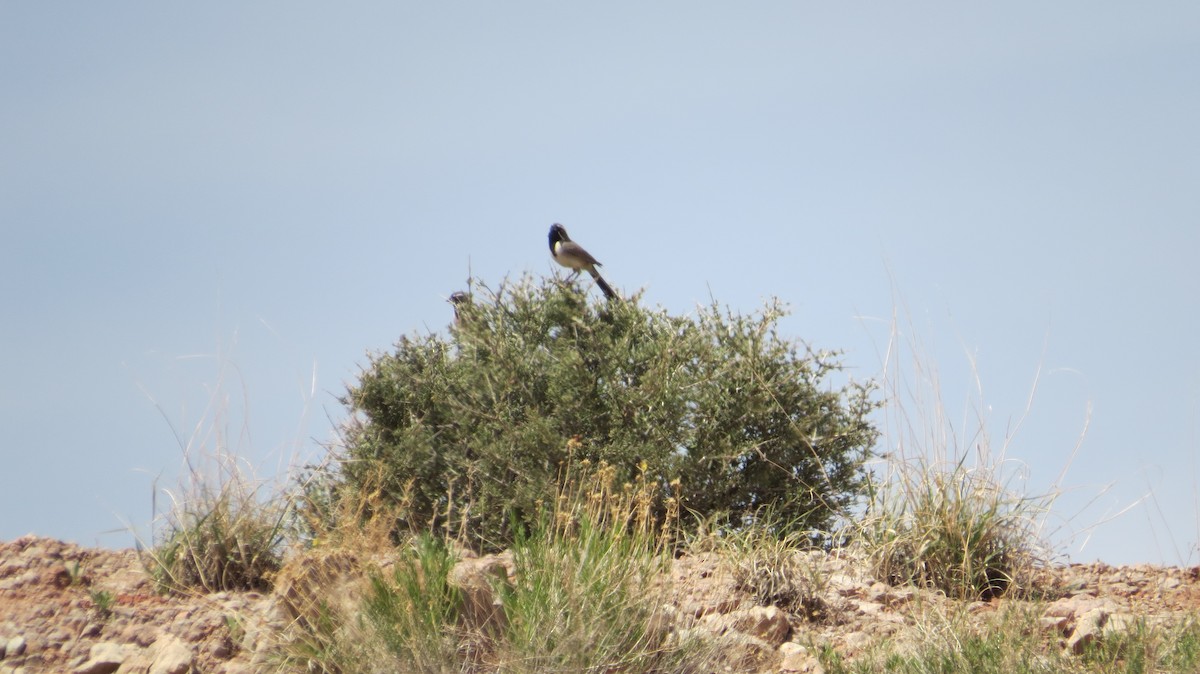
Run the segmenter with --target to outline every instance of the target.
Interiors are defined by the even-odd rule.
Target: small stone
[[[147,674],[184,674],[191,670],[193,662],[193,654],[191,649],[179,638],[172,635],[159,640],[155,645],[157,654]]]
[[[715,634],[739,633],[767,643],[774,647],[784,642],[790,634],[791,628],[785,612],[774,606],[769,606],[733,611],[727,614],[705,616],[704,625]]]
[[[226,636],[222,638],[212,645],[209,652],[212,657],[219,660],[225,660],[232,657],[234,649],[233,644],[230,638]]]
[[[734,671],[754,672],[764,670],[780,658],[776,649],[761,639],[739,632],[729,632],[715,637],[715,642],[720,650],[722,660]]]
[[[1135,588],[1130,583],[1122,581],[1113,583],[1105,588],[1105,594],[1126,597],[1136,593]]]
[[[34,583],[38,580],[39,575],[36,571],[30,570],[16,576],[0,580],[0,591],[6,591],[16,589],[29,584]]]
[[[1108,618],[1109,614],[1103,608],[1097,608],[1086,612],[1078,618],[1075,628],[1067,643],[1067,648],[1075,655],[1081,654],[1087,647],[1096,642]]]
[[[779,672],[797,672],[807,674],[824,674],[824,670],[816,656],[803,646],[790,642],[786,642],[779,647],[779,651],[782,657],[779,667]]]
[[[116,671],[128,657],[128,648],[122,645],[112,642],[101,642],[92,646],[87,660],[73,670],[74,674],[110,674]]]
[[[1122,614],[1114,614],[1109,616],[1103,626],[1102,632],[1102,636],[1106,636],[1128,632],[1136,627],[1138,620],[1135,616],[1128,614],[1120,613]]]
[[[799,653],[808,653],[808,648],[794,642],[786,642],[781,644],[778,649],[782,655],[787,655]]]
[[[144,648],[149,646],[157,640],[160,632],[158,628],[148,624],[134,624],[125,629],[120,635],[119,640],[128,643],[135,643],[139,646]]]
[[[841,643],[841,649],[844,655],[854,655],[863,651],[871,644],[872,640],[869,634],[859,631],[854,631],[842,636]]]
[[[1052,632],[1064,637],[1068,635],[1070,622],[1068,616],[1058,616],[1044,615],[1039,620],[1039,626],[1043,631]]]
[[[916,592],[910,588],[890,588],[882,597],[882,601],[886,606],[895,607],[906,605],[916,597]]]
[[[791,628],[786,612],[774,606],[767,607],[756,607],[746,610],[743,622],[737,627],[740,631],[763,640],[770,644],[777,645],[785,641],[791,633]]]
[[[863,601],[861,600],[856,602],[857,606],[857,613],[866,616],[877,616],[884,611],[884,605],[873,601]]]
[[[5,657],[18,657],[24,654],[27,647],[27,643],[23,636],[15,636],[8,640],[5,646]]]
[[[868,590],[867,586],[863,583],[858,581],[846,574],[840,573],[833,573],[826,580],[829,587],[834,588],[839,595],[846,597],[865,596]]]

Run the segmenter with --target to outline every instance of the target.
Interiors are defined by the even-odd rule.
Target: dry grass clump
[[[1034,571],[1044,563],[1046,554],[1038,537],[1040,519],[1048,512],[1046,499],[1033,499],[1004,489],[990,470],[966,467],[961,464],[943,468],[917,460],[893,466],[893,474],[872,495],[872,509],[858,525],[861,538],[868,543],[877,576],[893,584],[909,584],[935,588],[956,599],[988,599],[1015,590],[1029,590]]]
[[[185,443],[181,442],[187,472],[176,489],[163,489],[171,504],[165,512],[159,512],[156,490],[152,501],[156,518],[151,545],[138,544],[144,551],[144,563],[161,591],[200,591],[269,590],[272,575],[280,568],[289,519],[293,513],[293,501],[282,490],[254,477],[251,468],[231,449],[227,428],[229,397],[219,385],[209,401],[208,412]]]
[[[269,589],[271,577],[281,568],[284,522],[289,510],[288,501],[281,499],[262,499],[254,486],[237,472],[219,478],[215,485],[194,476],[189,492],[173,498],[173,507],[166,520],[166,530],[158,544],[148,551],[145,558],[150,572],[161,590],[168,591],[200,590],[206,592]]]
[[[1050,553],[1042,538],[1043,526],[1057,495],[1056,487],[1041,495],[1031,496],[1017,484],[1024,478],[1020,470],[1005,459],[1005,450],[1012,438],[1011,432],[994,451],[981,392],[976,388],[976,401],[960,425],[952,421],[943,404],[937,372],[915,346],[904,343],[895,324],[885,363],[884,387],[889,401],[885,407],[884,441],[890,449],[869,482],[865,512],[851,527],[855,539],[865,547],[881,580],[933,588],[958,599],[985,599],[1030,590],[1037,569],[1050,561]],[[903,367],[899,354],[906,345],[913,350],[909,367]]]
[[[700,527],[701,533],[692,537],[688,547],[695,552],[716,552],[740,589],[752,596],[758,605],[773,605],[813,621],[824,621],[832,616],[823,596],[828,584],[823,570],[809,556],[817,548],[812,537],[792,527],[778,525],[775,517],[766,512],[739,528],[715,528],[706,524]]]

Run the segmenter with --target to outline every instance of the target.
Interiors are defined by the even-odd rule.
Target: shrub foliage
[[[345,438],[340,494],[366,504],[386,504],[398,527],[418,531],[440,529],[486,548],[510,544],[516,526],[532,523],[542,503],[554,497],[560,470],[571,461],[606,462],[628,479],[637,477],[658,483],[665,497],[674,479],[682,506],[700,516],[742,523],[766,506],[797,527],[823,528],[854,499],[863,482],[863,463],[877,434],[866,418],[875,405],[866,384],[834,385],[828,380],[842,368],[834,353],[819,353],[778,336],[775,326],[784,313],[776,301],[748,317],[710,306],[684,318],[640,306],[636,297],[625,302],[596,303],[571,282],[523,279],[494,290],[477,286],[447,333],[402,338],[391,353],[376,354],[343,399],[353,413]]]

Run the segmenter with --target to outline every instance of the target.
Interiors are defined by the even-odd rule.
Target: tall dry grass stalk
[[[246,400],[245,386],[230,360],[218,357],[217,382],[210,389],[203,412],[186,437],[178,432],[161,406],[154,404],[174,432],[182,453],[184,471],[175,488],[153,489],[151,537],[147,542],[135,533],[148,570],[162,591],[266,590],[279,567],[294,512],[294,500],[288,490],[289,473],[272,480],[259,479],[239,444],[250,436],[244,423],[248,415],[243,409],[240,426],[235,424],[233,378],[242,401]],[[160,507],[159,492],[166,497],[166,507]]]
[[[902,323],[898,314],[893,316],[891,333],[884,357],[883,386],[887,399],[882,416],[884,452],[870,477],[865,516],[854,525],[857,539],[865,543],[879,578],[931,587],[957,598],[985,598],[1031,590],[1034,572],[1053,557],[1045,538],[1047,522],[1068,466],[1078,450],[1077,444],[1058,478],[1046,493],[1028,494],[1028,468],[1006,456],[1008,447],[1033,403],[1037,387],[1036,375],[1024,411],[1000,439],[993,436],[977,367],[971,362],[975,385],[959,421],[950,416],[937,369],[913,334],[911,319]]]

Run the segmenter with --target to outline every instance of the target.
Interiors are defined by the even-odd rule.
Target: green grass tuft
[[[457,671],[460,636],[458,628],[463,599],[459,590],[450,583],[449,577],[456,560],[443,541],[426,534],[417,537],[394,564],[390,578],[380,573],[373,574],[364,607],[366,616],[374,635],[403,671],[434,673]]]

